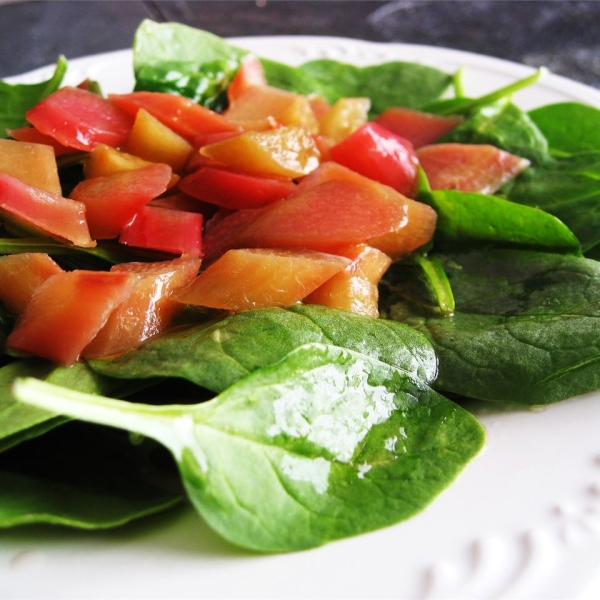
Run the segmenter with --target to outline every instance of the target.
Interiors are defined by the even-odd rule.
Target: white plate
[[[489,433],[486,448],[450,488],[419,516],[396,526],[301,553],[270,556],[252,555],[231,547],[214,535],[192,511],[159,516],[112,532],[84,532],[40,527],[2,531],[0,542],[0,598],[304,598],[517,599],[599,599],[600,546],[600,394],[590,394],[539,410],[498,410],[478,415]],[[314,37],[263,37],[232,40],[259,55],[294,64],[315,58],[329,57],[363,65],[392,60],[407,60],[432,65],[450,71],[466,66],[466,90],[475,96],[532,73],[531,68],[492,58],[453,50],[402,44],[380,44],[346,39]],[[132,90],[131,51],[125,50],[70,61],[67,83],[75,84],[87,77],[99,80],[104,90],[118,93]],[[600,92],[551,74],[543,82],[514,96],[524,108],[565,100],[581,101],[600,106]],[[11,80],[32,81],[47,78],[53,67],[48,67]]]

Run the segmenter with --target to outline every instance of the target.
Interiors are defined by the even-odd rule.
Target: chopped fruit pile
[[[378,283],[390,264],[429,244],[436,229],[436,213],[430,206],[414,200],[420,167],[433,188],[492,193],[524,169],[527,161],[492,146],[433,143],[460,122],[460,117],[441,117],[400,108],[390,108],[370,122],[368,98],[344,98],[331,105],[321,97],[304,96],[267,85],[259,60],[247,56],[228,89],[229,107],[220,114],[180,96],[146,91],[104,97],[83,87],[62,87],[27,111],[29,126],[9,131],[10,139],[0,139],[0,215],[11,235],[48,238],[63,245],[91,249],[111,244],[138,255],[105,271],[64,269],[45,253],[24,253],[0,257],[0,300],[16,315],[16,324],[6,343],[11,352],[44,357],[61,364],[122,353],[170,327],[179,310],[188,304],[233,311],[306,302],[339,308],[370,317],[378,317]],[[81,161],[83,177],[70,190],[61,185],[56,161]]]

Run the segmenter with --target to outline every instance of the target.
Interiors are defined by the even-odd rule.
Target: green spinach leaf
[[[502,102],[482,107],[471,114],[467,119],[441,138],[438,142],[453,142],[473,144],[490,144],[517,155],[530,160],[535,164],[547,164],[550,160],[547,140],[527,114],[515,105],[509,102]]]
[[[234,544],[262,551],[286,551],[314,547],[330,541],[387,526],[416,514],[449,484],[480,449],[484,439],[483,429],[472,415],[398,369],[363,354],[332,346],[311,343],[296,349],[280,361],[251,373],[213,400],[191,407],[151,407],[76,393],[33,379],[17,382],[14,392],[19,399],[71,416],[140,432],[159,441],[172,450],[191,501],[212,528]]]
[[[379,65],[360,67],[328,59],[320,59],[303,64],[300,69],[319,83],[318,91],[332,102],[343,97],[371,97],[371,116],[375,116],[387,108],[393,106],[403,106],[416,109],[439,98],[452,84],[452,76],[440,70],[423,65],[398,61],[385,63]]]
[[[136,350],[111,360],[90,360],[90,366],[101,374],[116,378],[129,378],[180,377],[216,392],[221,392],[241,378],[261,367],[278,361],[294,349],[309,342],[329,343],[358,351],[405,370],[415,377],[431,382],[436,377],[436,357],[428,341],[420,334],[408,327],[380,319],[368,319],[343,311],[337,311],[314,305],[300,305],[286,309],[277,308],[243,312],[219,321],[176,330],[149,341]]]
[[[527,114],[540,130],[547,140],[549,146],[553,151],[563,153],[578,153],[590,151],[600,151],[600,112],[598,108],[580,103],[570,102],[563,102],[544,106],[533,110]]]
[[[491,245],[514,246],[549,251],[581,254],[580,244],[574,234],[558,219],[545,211],[490,195],[467,193],[451,190],[437,190],[430,192],[421,192],[417,199],[428,204],[436,210],[438,217],[434,241],[436,249]]]
[[[557,158],[549,165],[531,166],[503,191],[507,198],[512,201],[539,208],[554,215],[567,225],[580,241],[582,250],[586,253],[600,243],[600,152],[589,152]]]
[[[592,260],[572,256],[511,249],[492,249],[443,256],[446,271],[454,293],[456,304],[454,316],[443,318],[425,313],[413,300],[399,301],[395,285],[395,268],[386,273],[386,285],[382,286],[382,314],[406,323],[427,334],[435,348],[439,359],[439,376],[434,385],[440,390],[483,400],[534,405],[551,403],[600,388],[600,344],[598,336],[600,317],[600,264]]]
[[[247,52],[230,44],[223,39],[210,33],[179,23],[156,23],[150,20],[144,20],[136,31],[133,44],[135,89],[180,94],[215,110],[221,110],[226,107],[226,88],[239,67],[242,58]]]
[[[214,109],[220,110],[226,106],[225,90],[247,52],[208,32],[177,23],[155,23],[147,19],[137,29],[133,46],[136,89],[179,93]],[[261,59],[269,84],[301,94],[318,94],[333,102],[342,97],[353,96],[367,96],[372,98],[372,115],[377,114],[393,104],[417,108],[438,99],[452,84],[452,76],[432,67],[399,61],[374,66],[360,67],[327,59],[311,61],[299,67],[294,67],[266,59]]]
[[[67,60],[61,56],[58,60],[54,73],[49,80],[31,84],[12,84],[0,80],[0,138],[7,137],[6,129],[15,129],[27,124],[25,113],[32,107],[57,89],[61,84],[67,68]]]
[[[423,107],[423,111],[441,115],[468,115],[482,108],[493,105],[501,101],[507,101],[517,92],[538,82],[547,72],[545,68],[540,68],[533,74],[477,98],[470,98],[464,95],[462,77],[463,73],[463,69],[459,69],[455,74],[453,78],[453,83],[456,94],[455,98],[444,98],[431,103]]]

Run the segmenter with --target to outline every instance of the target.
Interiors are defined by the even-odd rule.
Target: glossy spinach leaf
[[[156,66],[142,66],[136,73],[136,80],[134,91],[149,91],[176,94],[186,97],[211,109],[220,112],[227,108],[226,89],[239,67],[239,62],[231,59],[202,64],[201,72],[194,71],[192,67],[185,66],[178,62],[166,62]]]
[[[582,249],[586,253],[600,243],[600,152],[589,152],[556,158],[550,165],[532,166],[522,173],[504,192],[509,200],[539,208],[554,215],[567,225],[580,241]]]
[[[441,138],[439,142],[453,142],[473,144],[490,144],[517,155],[530,160],[535,164],[547,164],[550,160],[547,140],[539,130],[528,114],[510,102],[501,102],[486,106],[473,112],[467,119]]]
[[[151,407],[80,394],[33,379],[18,381],[14,392],[21,400],[79,418],[136,431],[158,440],[172,450],[191,501],[212,528],[234,544],[262,551],[287,551],[313,547],[337,539],[377,529],[408,518],[426,507],[457,475],[482,446],[485,433],[476,419],[469,413],[396,368],[368,356],[334,346],[313,343],[299,347],[278,362],[255,371],[212,400],[192,407]]]
[[[31,84],[11,84],[5,81],[0,81],[0,138],[7,137],[6,129],[15,129],[27,124],[25,117],[26,111],[53,92],[60,86],[67,69],[67,60],[61,56],[58,60],[52,77],[48,80]]]
[[[168,509],[181,502],[185,496],[170,458],[159,445],[148,439],[133,445],[127,435],[111,429],[82,423],[72,422],[43,436],[26,442],[0,455],[0,528],[43,523],[89,529],[114,527],[136,519]],[[47,411],[24,405],[28,410]]]
[[[451,190],[438,190],[419,193],[418,199],[428,204],[436,210],[438,217],[434,241],[436,249],[478,246],[514,246],[540,250],[581,254],[580,244],[574,234],[558,219],[545,211],[490,195],[467,193]]]
[[[443,318],[427,313],[412,299],[400,301],[393,267],[386,275],[386,284],[381,287],[382,311],[387,317],[406,323],[427,334],[435,348],[439,359],[439,376],[434,385],[439,390],[484,400],[535,405],[551,403],[600,388],[600,339],[597,332],[600,319],[600,262],[572,256],[520,250],[498,249],[443,256],[447,274],[453,290],[456,303],[454,316]]]
[[[436,357],[428,341],[420,334],[408,327],[380,319],[368,319],[343,311],[334,310],[314,305],[300,305],[286,309],[275,308],[244,312],[214,322],[176,330],[149,341],[133,351],[111,360],[94,360],[89,363],[92,368],[101,374],[116,378],[129,378],[180,377],[218,393],[251,372],[281,359],[297,347],[310,342],[328,343],[358,351],[405,370],[415,377],[430,382],[436,377]]]
[[[226,107],[225,90],[240,65],[241,59],[247,52],[232,45],[216,35],[179,23],[156,23],[150,20],[144,20],[136,31],[133,44],[135,90],[155,91],[180,94],[215,110],[221,110]]]
[[[133,47],[136,89],[173,92],[179,93],[214,109],[225,108],[225,90],[247,52],[208,32],[177,23],[156,23],[146,19],[136,31]],[[391,62],[374,66],[360,67],[332,60],[314,60],[295,68],[266,58],[262,62],[268,82],[277,87],[303,94],[319,94],[333,102],[342,97],[353,96],[367,96],[373,99],[372,114],[376,114],[389,106],[400,105],[417,108],[438,99],[451,86],[452,76],[436,68],[405,62]]]
[[[598,108],[580,103],[570,102],[563,102],[544,106],[530,111],[529,116],[547,139],[549,147],[555,152],[568,153],[578,153],[592,151],[600,151],[600,112]]]

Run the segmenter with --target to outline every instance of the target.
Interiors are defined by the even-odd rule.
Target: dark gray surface
[[[89,54],[130,47],[136,27],[143,18],[184,22],[224,36],[290,35],[294,34],[340,36],[378,41],[391,41],[449,47],[503,58],[536,66],[544,65],[554,72],[600,88],[600,1],[511,1],[407,0],[393,2],[325,0],[321,1],[283,0],[213,1],[147,1],[137,0],[63,1],[19,1],[0,5],[0,78],[15,74],[53,62],[60,53],[72,58]]]

